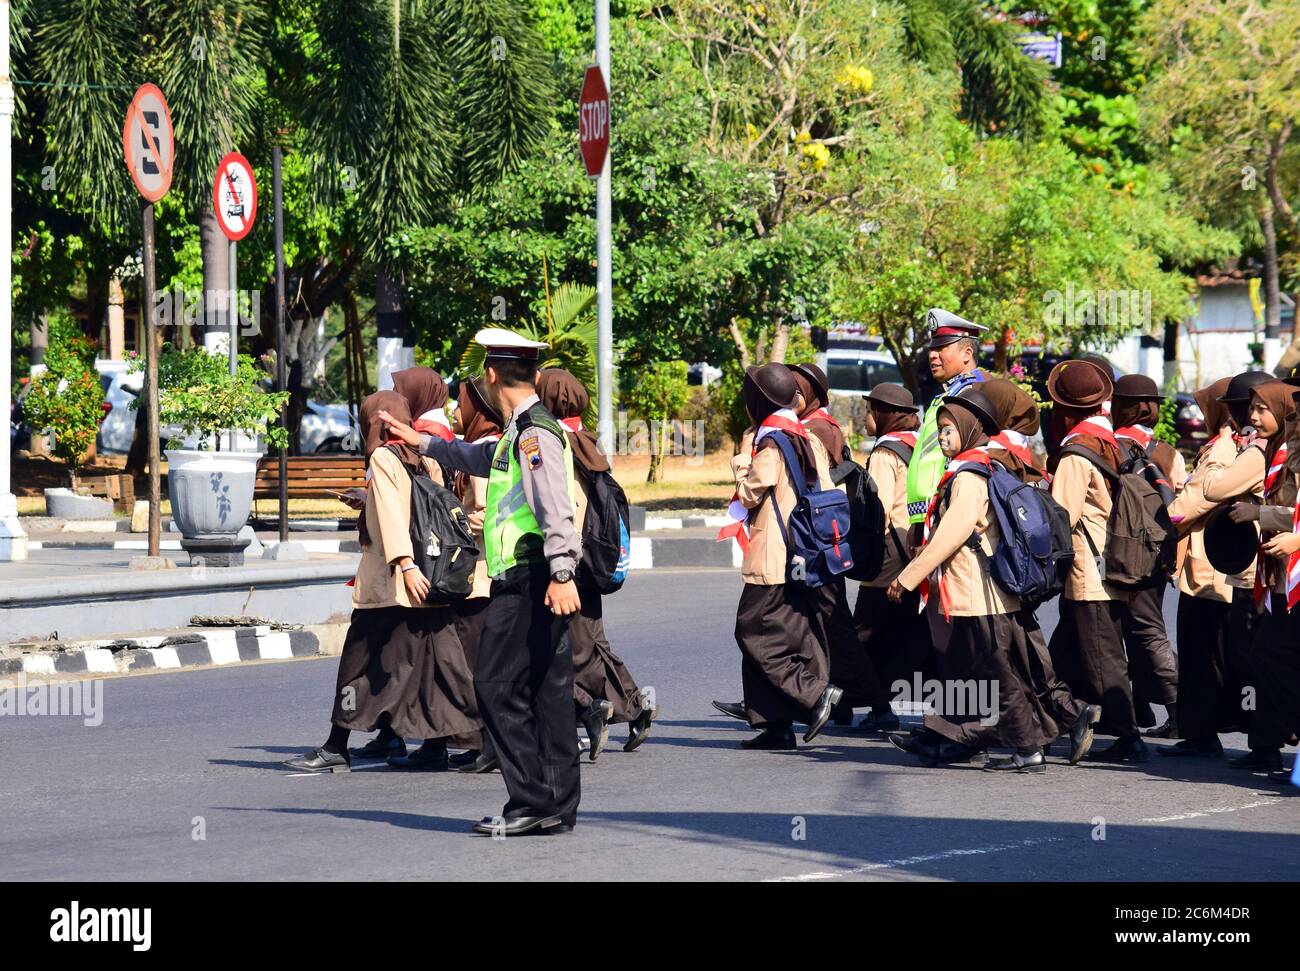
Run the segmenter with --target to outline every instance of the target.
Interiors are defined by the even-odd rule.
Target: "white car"
[[[360,448],[360,429],[356,413],[348,404],[336,403],[326,404],[309,399],[300,425],[299,438],[301,454],[324,453],[358,452]]]
[[[847,396],[861,396],[880,383],[902,383],[901,372],[892,354],[882,349],[832,346],[827,351],[826,373],[832,395]]]

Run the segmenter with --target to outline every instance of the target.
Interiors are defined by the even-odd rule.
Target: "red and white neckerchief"
[[[827,410],[823,408],[818,408],[803,417],[802,422],[806,427],[812,420],[819,419],[825,421],[837,428],[841,427],[839,424]]]
[[[1110,418],[1105,415],[1094,415],[1077,423],[1064,438],[1061,443],[1062,447],[1080,435],[1090,435],[1114,446],[1118,449],[1118,445]]]
[[[1149,449],[1154,439],[1154,430],[1144,425],[1137,424],[1115,429],[1114,434],[1116,438],[1125,438],[1134,442],[1145,452]]]
[[[582,430],[582,424],[580,415],[570,418],[558,419],[560,423],[571,431],[576,433]]]
[[[751,451],[751,459],[757,452],[758,446],[763,439],[774,431],[783,431],[794,436],[808,439],[808,432],[792,409],[780,409],[763,420],[755,434]],[[721,528],[716,538],[717,543],[733,537],[743,552],[747,554],[749,539],[749,520],[750,512],[739,499],[738,492],[734,492],[727,510],[727,515],[731,522]]]
[[[897,431],[895,432],[890,432],[880,436],[876,440],[876,445],[886,441],[897,441],[907,446],[908,448],[915,449],[919,434],[915,431]]]
[[[990,439],[990,446],[1000,447],[1013,455],[1024,465],[1028,468],[1033,469],[1046,477],[1044,473],[1035,468],[1029,446],[1029,436],[1010,429],[1003,429]]]
[[[1262,532],[1261,543],[1257,561],[1255,582],[1253,591],[1256,608],[1261,606],[1271,613],[1271,598],[1267,594],[1264,583],[1264,575],[1267,558],[1263,550]],[[1273,457],[1272,463],[1267,469],[1264,482],[1264,493],[1266,497],[1271,493],[1285,467],[1288,449],[1287,443],[1283,442]],[[1300,561],[1294,553],[1288,560],[1286,585],[1288,613],[1292,605],[1292,595],[1293,571],[1300,567]],[[1293,513],[1293,528],[1300,513],[1300,497],[1297,499],[1297,511]],[[1297,578],[1296,599],[1300,600],[1300,579]]]
[[[416,432],[433,435],[445,441],[453,440],[454,436],[450,423],[443,408],[435,408],[425,412],[412,422],[412,426]]]
[[[988,445],[965,450],[950,460],[929,503],[924,520],[921,548],[928,544],[935,522],[934,518],[939,504],[948,484],[955,475],[964,470],[976,467],[991,468],[991,460],[988,453]],[[940,597],[940,601],[946,620],[950,620],[950,601],[947,589],[946,580],[941,566],[936,569]],[[925,577],[918,586],[919,602],[919,609],[923,611],[928,601],[930,591],[929,578]]]

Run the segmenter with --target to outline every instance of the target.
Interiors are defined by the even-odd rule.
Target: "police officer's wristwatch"
[[[552,573],[551,577],[552,581],[561,584],[573,581],[573,571],[569,569],[561,569]]]

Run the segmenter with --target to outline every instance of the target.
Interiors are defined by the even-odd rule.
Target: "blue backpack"
[[[848,497],[838,489],[823,490],[810,487],[790,441],[784,432],[777,431],[771,434],[781,452],[798,499],[787,524],[776,501],[774,491],[769,491],[769,497],[787,549],[787,580],[813,589],[819,588],[853,567],[853,557],[849,543],[851,516]]]
[[[995,462],[990,470],[978,466],[967,470],[987,478],[990,508],[999,529],[1000,539],[989,562],[991,576],[998,587],[1018,597],[1024,607],[1032,609],[1061,593],[1074,553],[1068,514],[1051,496],[1047,490],[1026,484],[1021,479]],[[972,536],[967,544],[979,554],[984,555],[978,536]]]

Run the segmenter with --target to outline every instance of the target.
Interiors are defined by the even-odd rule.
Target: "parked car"
[[[360,435],[359,422],[355,412],[347,404],[339,403],[328,404],[309,399],[302,418],[299,434],[300,449],[303,454],[352,453],[360,450]]]
[[[902,383],[901,372],[892,354],[882,349],[873,349],[865,345],[856,347],[832,346],[827,351],[826,373],[832,395],[847,396],[860,396],[881,383]]]

